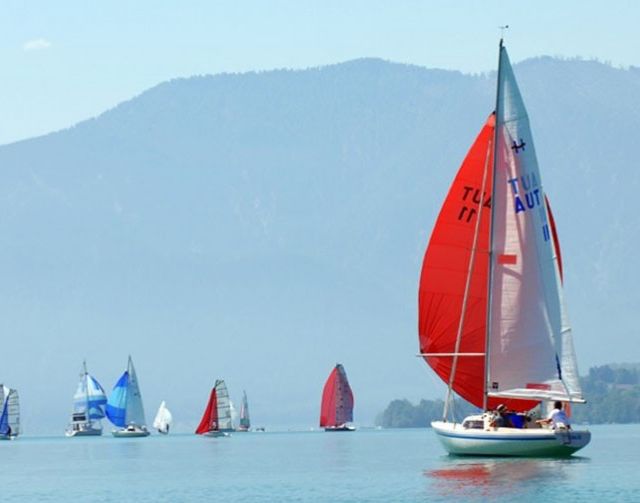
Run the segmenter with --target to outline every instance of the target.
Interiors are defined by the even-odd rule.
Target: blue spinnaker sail
[[[127,399],[129,380],[129,372],[125,371],[114,387],[112,392],[107,401],[106,410],[106,415],[113,424],[120,427],[126,427],[126,413]]]
[[[105,416],[104,407],[107,401],[104,391],[98,381],[88,374],[87,384],[88,394],[88,414],[90,419],[100,419]]]
[[[87,413],[88,419],[97,420],[105,417],[104,406],[108,402],[103,388],[95,378],[88,374],[84,374],[78,386],[74,399],[74,412],[79,413]]]

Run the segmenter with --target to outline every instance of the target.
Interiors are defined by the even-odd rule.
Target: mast
[[[89,385],[87,377],[88,374],[86,364],[86,360],[83,359],[83,372],[82,379],[84,383],[85,399],[85,424],[91,425],[90,415],[89,398],[89,389],[88,385]]]
[[[131,357],[132,356],[128,355],[128,359],[127,370],[129,377],[128,383],[126,391],[125,411],[125,428],[129,423],[130,415],[129,411],[130,401],[130,397],[131,391],[130,391],[132,379],[132,366],[133,366]]]
[[[493,234],[495,215],[495,207],[497,155],[498,154],[497,147],[499,131],[499,123],[501,111],[500,106],[501,74],[503,43],[502,36],[499,43],[499,55],[496,92],[495,121],[493,148],[491,203],[492,209],[490,213],[489,244],[489,251],[488,249],[489,262],[487,309],[485,343],[484,382],[483,405],[483,410],[487,410],[488,400],[488,384],[490,380],[489,371],[489,339],[491,328],[492,282],[494,267],[493,262],[493,257],[494,253],[493,248],[494,238]]]

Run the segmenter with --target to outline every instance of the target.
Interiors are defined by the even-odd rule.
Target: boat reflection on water
[[[455,459],[446,459],[440,468],[428,469],[423,472],[425,477],[429,478],[433,484],[430,488],[430,492],[435,489],[440,495],[461,498],[490,498],[529,492],[526,489],[534,491],[539,488],[541,482],[557,483],[567,478],[571,478],[578,466],[588,462],[589,458],[574,457],[565,459],[536,459],[514,458],[472,459],[459,460]]]

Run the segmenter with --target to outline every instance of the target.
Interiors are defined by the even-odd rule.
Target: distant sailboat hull
[[[150,432],[146,428],[137,426],[138,425],[133,425],[126,428],[121,429],[112,431],[112,435],[117,438],[125,438],[146,437],[150,435]]]
[[[342,426],[326,427],[323,429],[327,432],[352,432],[356,430],[355,426],[349,425],[340,425]]]
[[[203,436],[216,438],[219,437],[229,437],[231,433],[217,430],[213,430],[200,434]]]
[[[70,429],[65,432],[65,436],[68,437],[92,436],[102,436],[102,429],[81,427],[81,428],[76,430]]]
[[[570,456],[588,444],[591,437],[590,432],[585,430],[564,430],[560,431],[543,428],[524,429],[506,428],[479,429],[465,428],[459,423],[437,421],[430,424],[444,448],[452,455],[483,456],[558,457],[565,457]]]

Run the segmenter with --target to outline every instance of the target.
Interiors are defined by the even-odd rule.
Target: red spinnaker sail
[[[341,364],[337,364],[329,376],[323,388],[320,419],[320,427],[332,427],[341,426],[349,422],[353,421],[353,411],[354,399],[352,391],[348,382],[345,370]]]
[[[196,430],[195,434],[204,434],[210,431],[219,429],[218,428],[217,394],[214,386],[211,392],[209,400],[200,423]]]
[[[493,113],[488,119],[465,158],[455,178],[443,205],[433,230],[423,263],[419,291],[419,333],[421,354],[433,354],[424,358],[445,383],[449,381],[462,306],[464,292],[479,211],[482,205],[481,219],[471,280],[459,353],[485,353],[489,258],[488,253],[489,244],[492,171],[495,118]],[[478,407],[482,407],[484,390],[484,356],[459,356],[453,387],[456,393]],[[486,170],[484,193],[481,189]]]
[[[471,147],[454,180],[439,214],[424,257],[419,289],[419,328],[420,350],[426,361],[446,384],[450,379],[466,284],[469,273],[472,248],[476,239],[476,252],[471,276],[455,375],[452,387],[457,394],[477,407],[483,407],[485,372],[485,355],[487,312],[493,152],[495,115],[491,114]],[[515,411],[528,410],[537,402],[489,398],[488,407],[494,409],[500,402]],[[505,256],[497,260],[508,262],[513,257]],[[476,227],[478,215],[481,219],[476,237]],[[484,192],[482,189],[485,175]]]

